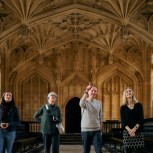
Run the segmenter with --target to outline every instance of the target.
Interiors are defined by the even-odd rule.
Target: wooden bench
[[[19,152],[20,153],[26,152],[31,150],[35,148],[37,148],[38,144],[37,139],[36,137],[28,137],[30,138],[19,139],[14,142],[14,152],[18,150]]]
[[[153,153],[153,118],[147,118],[149,119],[145,119],[144,124],[144,133],[145,147],[144,153]]]
[[[124,152],[123,141],[122,137],[123,137],[122,131],[123,133],[122,128],[112,128],[110,132],[111,133],[110,142],[110,146],[112,147],[119,152]]]
[[[26,122],[21,122],[21,123],[17,129],[16,139],[14,143],[13,149],[13,153],[22,153],[26,152],[27,153],[31,153],[29,152],[33,153],[37,150],[38,153],[38,149],[41,147],[42,148],[40,144],[38,136],[33,134],[34,133],[29,132],[29,127]]]

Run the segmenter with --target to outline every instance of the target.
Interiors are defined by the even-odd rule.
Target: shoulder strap
[[[45,106],[47,111],[50,116],[52,116],[52,115],[49,109],[47,103]]]
[[[47,110],[49,110],[47,103],[46,105],[45,105]]]

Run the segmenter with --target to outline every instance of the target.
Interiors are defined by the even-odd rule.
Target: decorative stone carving
[[[29,42],[30,40],[30,30],[27,25],[21,25],[21,29],[19,35],[20,38],[24,39],[25,42]]]
[[[129,85],[133,86],[137,89],[138,99],[145,101],[145,110],[149,103],[147,93],[150,93],[150,74],[149,69],[152,65],[147,57],[148,55],[150,60],[150,52],[148,44],[152,44],[153,37],[152,10],[151,1],[133,0],[124,0],[124,2],[111,0],[36,0],[32,1],[22,0],[3,0],[4,4],[0,9],[11,10],[10,14],[0,20],[0,44],[4,43],[4,49],[0,50],[3,59],[1,62],[1,82],[4,88],[10,85],[12,90],[17,94],[17,99],[18,105],[22,113],[22,119],[29,119],[32,114],[26,112],[33,112],[45,101],[48,91],[55,90],[59,95],[60,103],[64,109],[69,99],[75,96],[81,97],[86,85],[90,81],[98,86],[99,93],[98,98],[103,101],[104,107],[104,119],[119,119],[119,108],[121,104],[121,94],[124,88]],[[141,93],[142,86],[148,92]],[[13,72],[17,74],[12,78]],[[28,67],[28,74],[25,72]],[[141,78],[144,79],[141,85]],[[115,111],[112,110],[115,104]],[[52,77],[55,81],[50,81]],[[38,73],[44,76],[42,78]],[[27,96],[31,94],[31,98]]]
[[[4,9],[3,5],[3,1],[1,0],[0,1],[0,19],[3,23],[3,18],[4,18],[9,15],[9,12],[5,9]]]
[[[66,32],[74,33],[78,33],[84,30],[86,30],[92,27],[92,26],[96,26],[95,25],[100,23],[100,20],[98,19],[94,19],[96,20],[92,19],[92,21],[89,17],[85,17],[83,14],[79,13],[72,13],[68,15],[64,17],[63,17],[61,21],[53,21],[53,25],[54,24],[58,27]]]
[[[134,37],[133,34],[131,34],[127,26],[122,26],[120,32],[121,38],[124,39],[129,39]]]
[[[21,47],[19,47],[11,51],[10,58],[10,68],[11,66],[10,70],[11,69],[21,62],[24,58],[24,49]]]

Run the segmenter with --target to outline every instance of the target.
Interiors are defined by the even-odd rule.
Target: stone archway
[[[65,108],[65,132],[68,133],[80,133],[81,131],[81,109],[79,105],[79,103],[80,99],[77,97],[75,97],[71,99],[67,104]]]

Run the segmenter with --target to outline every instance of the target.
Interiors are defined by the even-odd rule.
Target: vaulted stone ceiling
[[[99,57],[108,58],[108,62],[111,63],[113,58],[123,64],[127,64],[133,67],[142,73],[143,60],[142,60],[148,50],[151,50],[153,42],[153,0],[0,0],[0,42],[1,54],[7,54],[11,55],[10,61],[11,61],[10,69],[15,71],[20,64],[20,60],[26,63],[31,60],[35,60],[35,58],[39,56],[39,62],[41,62],[41,58],[44,58],[44,56],[56,52],[57,48],[61,50],[69,46],[76,48],[81,46],[85,46],[89,48],[96,48],[99,54]],[[127,56],[131,56],[130,62],[128,61]],[[24,53],[24,58],[20,56]]]
[[[145,115],[149,116],[152,109],[150,97],[151,54],[153,53],[153,0],[0,0],[0,71],[1,69],[0,78],[1,82],[0,90],[10,89],[15,93],[19,108],[24,111],[21,119],[30,118],[36,110],[31,110],[31,114],[29,114],[29,108],[37,109],[39,100],[43,102],[46,98],[46,93],[51,89],[59,92],[61,105],[63,110],[66,105],[68,98],[82,95],[85,85],[89,81],[96,81],[100,90],[100,98],[103,97],[104,107],[104,115],[105,119],[119,119],[119,103],[122,91],[127,85],[136,86],[138,98],[144,102]],[[112,96],[110,93],[110,85],[112,88]],[[68,86],[75,87],[79,84],[78,88],[72,88]],[[39,97],[44,96],[43,100]],[[43,104],[39,101],[39,105]],[[119,96],[116,98],[116,93]],[[110,103],[110,108],[108,103]]]

